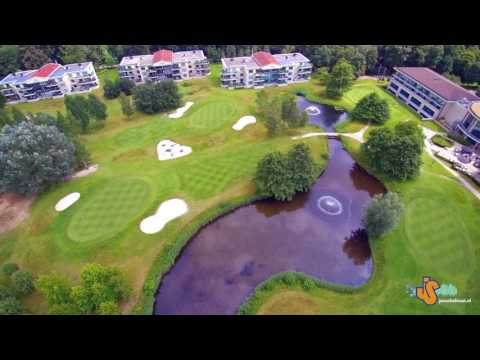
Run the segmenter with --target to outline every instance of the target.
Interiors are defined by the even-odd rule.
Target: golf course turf
[[[149,116],[137,112],[130,121],[122,115],[118,100],[104,100],[108,107],[108,119],[103,127],[81,137],[92,155],[92,163],[100,165],[99,170],[88,176],[58,185],[38,196],[32,207],[30,217],[15,229],[0,236],[0,263],[15,262],[37,275],[57,271],[77,280],[81,267],[87,262],[96,262],[106,265],[118,265],[133,282],[134,294],[122,308],[124,313],[151,313],[154,293],[162,274],[168,270],[187,241],[199,227],[225,212],[255,199],[252,179],[258,160],[273,150],[287,151],[293,144],[291,136],[312,131],[312,127],[288,132],[279,137],[269,138],[260,120],[238,132],[231,127],[242,116],[254,114],[256,90],[226,90],[218,86],[219,65],[213,65],[211,78],[192,80],[178,85],[185,101],[193,101],[194,105],[179,119],[168,118],[167,113]],[[406,207],[405,213],[396,229],[389,235],[371,242],[375,271],[368,284],[356,290],[337,288],[324,283],[307,290],[301,285],[287,285],[278,282],[271,288],[259,291],[250,298],[246,313],[433,314],[451,314],[480,313],[480,296],[478,259],[480,255],[479,202],[436,162],[424,153],[422,171],[417,179],[402,183],[385,182],[388,189],[399,193]],[[391,117],[386,126],[392,126],[399,121],[412,120],[439,130],[435,124],[422,122],[416,115],[392,96],[375,80],[359,80],[341,100],[325,99],[323,86],[312,80],[308,83],[268,89],[271,93],[306,91],[308,99],[341,107],[351,111],[358,100],[373,90],[389,100]],[[406,294],[406,286],[420,286],[423,275],[430,275],[441,283],[453,283],[458,289],[460,298],[472,298],[471,304],[441,304],[427,306]],[[150,235],[142,233],[139,228],[140,220],[155,213],[159,203],[172,198],[182,198],[188,203],[189,212],[167,224],[159,233]],[[188,156],[168,161],[158,161],[155,145],[164,138],[193,147],[193,152]],[[62,99],[16,105],[23,111],[56,113],[64,110]],[[315,160],[322,165],[326,165],[327,141],[322,136],[303,140],[311,147]],[[59,214],[53,209],[57,201],[72,192],[81,192],[81,199],[66,210]],[[29,313],[45,313],[49,310],[37,292],[25,301]],[[369,170],[354,139],[343,138],[345,147],[359,163]],[[356,131],[365,125],[351,119],[339,127],[338,131]],[[102,80],[115,77],[116,69],[98,73]],[[103,94],[101,88],[94,93]]]

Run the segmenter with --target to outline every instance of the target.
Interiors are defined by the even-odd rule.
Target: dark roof
[[[260,66],[262,67],[268,65],[276,65],[280,64],[278,62],[273,55],[267,52],[261,51],[262,52],[257,52],[253,54],[253,58],[256,63]]]
[[[448,101],[458,101],[464,98],[471,101],[480,100],[480,98],[445,77],[426,67],[395,67],[394,69],[412,78],[439,95]]]

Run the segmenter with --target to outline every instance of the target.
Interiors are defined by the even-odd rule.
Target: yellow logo
[[[423,277],[423,286],[419,287],[416,287],[416,292],[415,294],[418,299],[422,300],[425,304],[430,305],[436,304],[438,302],[437,289],[440,289],[439,283],[428,276]]]

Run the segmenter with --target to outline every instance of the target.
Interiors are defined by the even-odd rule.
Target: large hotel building
[[[389,91],[419,114],[424,120],[435,120],[442,126],[447,129],[456,131],[460,133],[473,145],[479,148],[480,140],[480,98],[473,93],[456,84],[450,80],[430,69],[425,67],[396,67],[388,86]]]
[[[157,82],[163,80],[184,80],[206,76],[210,74],[209,63],[202,50],[198,50],[175,52],[168,50],[160,50],[152,54],[147,55],[127,56],[122,59],[119,68],[119,72],[120,78],[128,79],[137,84],[141,84],[148,81],[153,82]]]
[[[34,101],[47,98],[55,98],[62,97],[66,94],[79,93],[86,92],[99,87],[99,83],[97,75],[91,62],[63,65],[55,63],[50,63],[43,65],[40,69],[34,70],[21,71],[14,73],[8,75],[0,81],[0,91],[6,99],[7,103],[13,103]]]
[[[260,88],[268,86],[280,86],[292,83],[304,82],[309,80],[312,72],[312,66],[308,58],[299,53],[279,54],[273,55],[267,52],[256,52],[252,56],[244,57],[222,58],[222,65],[221,82],[222,86],[230,89],[239,88]]]

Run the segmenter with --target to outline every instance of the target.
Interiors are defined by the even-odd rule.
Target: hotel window
[[[400,94],[405,97],[407,98],[409,97],[409,93],[402,89],[401,91],[400,89]]]
[[[416,98],[412,96],[410,100],[411,102],[418,106],[422,103]]]
[[[430,115],[431,116],[432,116],[436,113],[433,110],[426,106],[423,106],[422,110],[426,113]]]
[[[398,90],[399,87],[397,87],[399,86],[393,83],[391,83],[390,86],[392,89],[397,90]]]
[[[474,115],[468,114],[465,118],[463,122],[462,123],[463,127],[466,129],[468,128],[475,119],[473,116]]]

